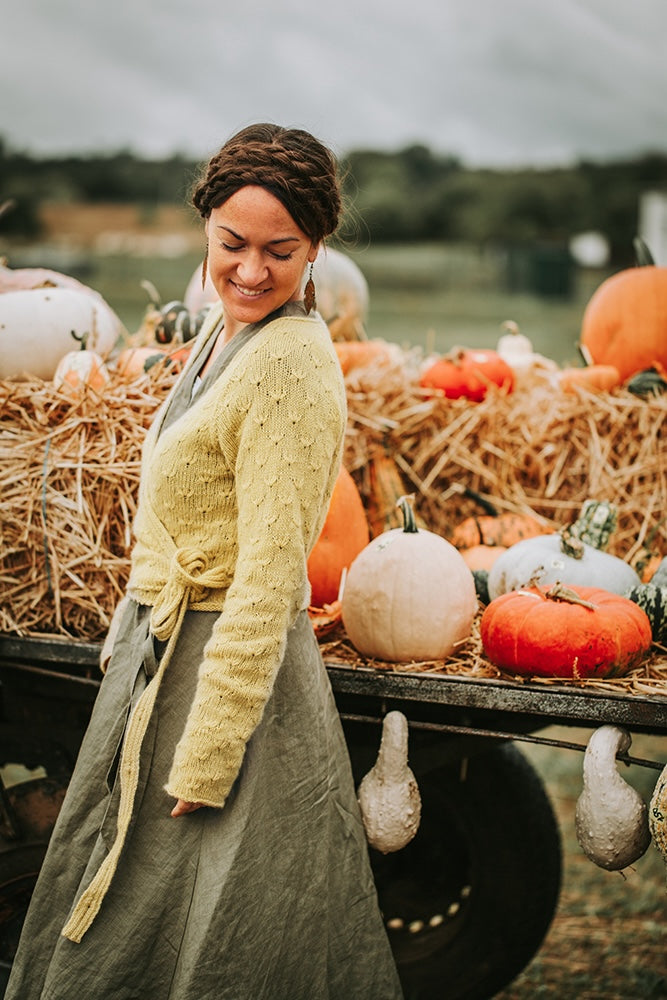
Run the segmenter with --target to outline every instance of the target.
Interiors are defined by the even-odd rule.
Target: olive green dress
[[[343,733],[322,659],[306,611],[300,614],[288,637],[286,653],[260,724],[249,741],[241,771],[223,809],[204,808],[180,818],[169,816],[174,802],[164,790],[176,745],[184,728],[197,681],[197,669],[217,613],[188,611],[162,684],[142,748],[139,782],[132,821],[119,865],[96,920],[78,944],[60,934],[76,899],[90,881],[114,840],[119,793],[116,771],[129,711],[157,669],[155,644],[148,625],[150,609],[129,603],[32,900],[6,994],[6,1000],[401,1000],[401,989],[379,909]],[[164,423],[173,421],[190,402],[195,372],[172,400]],[[230,359],[223,350],[198,390],[203,392]]]

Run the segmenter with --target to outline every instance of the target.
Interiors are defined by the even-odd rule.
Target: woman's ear
[[[308,254],[307,260],[309,263],[313,263],[317,257],[322,245],[320,241],[316,244],[311,244],[311,248]]]

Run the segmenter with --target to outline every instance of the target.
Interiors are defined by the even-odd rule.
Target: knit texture
[[[175,798],[222,807],[241,765],[247,741],[259,722],[285,649],[287,632],[309,599],[306,559],[321,529],[340,464],[346,414],[345,389],[328,328],[318,317],[275,318],[251,338],[207,392],[158,436],[159,418],[145,443],[139,506],[135,522],[136,537],[128,592],[135,600],[153,606],[152,627],[160,639],[170,637],[184,605],[196,609],[221,611],[201,663],[196,694],[166,787]],[[213,330],[217,315],[212,316],[206,329]]]

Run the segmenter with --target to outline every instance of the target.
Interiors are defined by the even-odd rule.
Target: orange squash
[[[124,379],[133,380],[145,374],[149,367],[154,363],[166,360],[168,354],[163,348],[146,346],[147,347],[127,347],[118,356],[116,363],[116,371]]]
[[[592,392],[608,392],[622,384],[620,373],[616,366],[609,364],[593,364],[585,367],[571,367],[561,370],[556,377],[559,385],[564,392],[575,394],[578,388],[582,388]]]
[[[657,362],[667,367],[667,267],[641,266],[623,270],[603,281],[590,298],[582,318],[580,345],[582,352],[591,364],[613,365],[618,369],[620,378],[623,382],[637,372],[651,367]]]
[[[369,531],[364,508],[358,489],[351,474],[342,465],[333,490],[327,515],[319,537],[309,556],[307,564],[308,576],[311,586],[311,605],[320,609],[337,601],[343,570],[347,568],[369,541]]]
[[[335,341],[334,345],[343,374],[347,375],[350,371],[356,368],[367,366],[377,361],[387,361],[391,359],[390,346],[382,339],[366,340]]]

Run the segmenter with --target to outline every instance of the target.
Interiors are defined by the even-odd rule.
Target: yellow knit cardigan
[[[306,315],[275,318],[248,340],[211,387],[178,419],[159,434],[163,408],[146,437],[128,595],[151,608],[151,628],[158,638],[169,640],[157,674],[142,694],[128,725],[120,771],[122,793],[116,842],[79,902],[62,934],[78,942],[96,916],[117,864],[131,817],[138,776],[139,752],[163,673],[167,668],[186,608],[220,611],[200,665],[196,693],[174,759],[166,789],[173,797],[221,808],[240,769],[248,740],[261,719],[296,616],[310,602],[306,559],[320,532],[340,464],[346,416],[345,388],[329,331],[319,317]],[[188,366],[194,365],[221,318],[216,307],[199,337]]]

